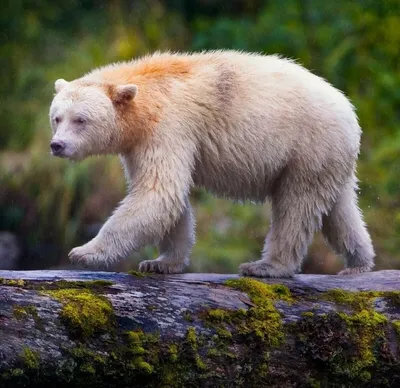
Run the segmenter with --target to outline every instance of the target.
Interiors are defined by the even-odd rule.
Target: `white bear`
[[[69,255],[72,260],[88,264],[106,264],[126,257],[130,252],[150,243],[158,244],[161,253],[157,259],[141,262],[139,270],[166,273],[181,273],[187,264],[195,238],[193,211],[188,199],[190,191],[195,186],[203,187],[217,195],[236,200],[263,202],[270,199],[272,206],[272,222],[260,260],[240,265],[241,274],[262,277],[290,277],[300,270],[303,259],[315,232],[320,229],[334,250],[345,257],[347,267],[339,274],[352,274],[372,270],[374,263],[374,250],[357,204],[355,166],[359,151],[361,131],[353,106],[343,94],[328,83],[293,61],[274,55],[262,55],[232,51],[212,51],[200,53],[158,53],[128,62],[113,64],[94,70],[80,78],[70,82],[60,79],[55,82],[56,94],[50,107],[50,117],[53,134],[51,149],[55,156],[78,160],[97,154],[115,154],[120,156],[129,184],[128,194],[94,239],[82,246],[74,248]]]

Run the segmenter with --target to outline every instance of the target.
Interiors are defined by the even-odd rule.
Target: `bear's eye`
[[[54,121],[55,121],[56,124],[59,124],[61,120],[60,117],[55,117]]]
[[[82,118],[82,117],[78,117],[74,119],[74,122],[78,124],[84,124],[86,122],[85,119]]]

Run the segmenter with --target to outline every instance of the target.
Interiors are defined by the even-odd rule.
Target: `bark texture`
[[[0,387],[226,387],[400,387],[400,271],[380,271],[352,276],[298,275],[292,279],[257,279],[215,274],[151,275],[77,271],[0,271]]]

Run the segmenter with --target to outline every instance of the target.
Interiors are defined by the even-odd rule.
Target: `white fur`
[[[58,92],[62,90],[62,89],[68,85],[68,82],[66,80],[62,79],[59,79],[55,81],[55,88],[56,92]]]
[[[137,85],[131,84],[127,85],[123,85],[117,86],[116,90],[118,95],[119,95],[119,98],[124,98],[128,100],[131,100],[135,98],[138,92],[138,88]]]
[[[53,141],[63,141],[67,146],[64,156],[75,160],[81,160],[89,154],[102,154],[114,151],[110,147],[112,143],[113,134],[118,133],[116,119],[111,100],[107,97],[101,89],[92,87],[78,87],[70,83],[68,83],[62,87],[54,98],[50,110],[50,120],[53,131]],[[77,117],[83,119],[85,123],[81,124],[76,122]],[[61,121],[56,123],[56,117]]]
[[[98,236],[84,246],[73,249],[70,254],[71,259],[95,264],[110,262],[127,256],[130,251],[149,243],[159,243],[160,256],[157,260],[140,263],[140,270],[167,273],[183,272],[194,241],[194,222],[188,196],[192,186],[202,186],[217,195],[237,200],[253,200],[261,203],[268,199],[272,201],[272,222],[260,261],[244,264],[239,268],[242,274],[266,277],[291,276],[298,271],[315,232],[320,229],[334,249],[345,257],[348,268],[343,274],[367,271],[373,267],[374,253],[370,238],[357,207],[355,165],[359,150],[361,131],[352,105],[340,91],[294,62],[274,56],[265,56],[227,51],[218,51],[200,54],[158,54],[136,61],[114,65],[95,70],[81,79],[64,86],[53,101],[51,117],[62,114],[69,118],[71,110],[86,114],[92,119],[86,135],[78,134],[71,124],[56,129],[55,136],[71,143],[72,155],[81,158],[94,153],[119,153],[129,184],[129,193],[117,210],[104,225]],[[112,71],[118,72],[121,85],[137,85],[134,100],[159,112],[160,118],[149,136],[127,149],[109,139],[121,133],[122,118],[117,116],[112,105],[97,87],[82,86],[82,82],[95,84],[105,82],[105,74]],[[142,77],[124,77],[144,61],[152,62],[160,59],[182,61],[190,66],[190,72],[186,77],[166,73],[165,78],[147,81]],[[133,134],[137,123],[132,119]],[[90,137],[95,145],[87,144]]]

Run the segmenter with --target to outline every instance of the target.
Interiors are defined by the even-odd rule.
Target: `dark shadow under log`
[[[400,387],[400,271],[381,271],[345,277],[326,275],[298,275],[292,279],[274,279],[262,280],[215,274],[153,275],[74,271],[0,271],[0,387],[108,387],[374,387]]]

